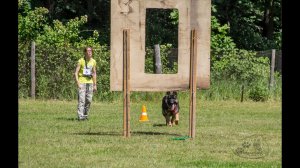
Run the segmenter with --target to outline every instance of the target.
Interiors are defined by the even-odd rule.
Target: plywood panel
[[[190,32],[193,27],[198,31],[197,50],[197,87],[203,89],[209,88],[210,82],[210,32],[211,0],[130,0],[111,0],[111,61],[110,84],[110,89],[113,91],[122,91],[122,73],[123,68],[122,47],[122,33],[123,29],[130,29],[130,63],[131,91],[154,91],[177,90],[185,90],[189,89],[190,51]],[[148,74],[144,73],[145,55],[145,33],[146,9],[148,8],[159,8],[168,9],[173,8],[178,9],[179,13],[178,46],[178,74]]]

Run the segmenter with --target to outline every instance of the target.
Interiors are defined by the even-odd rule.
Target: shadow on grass
[[[78,119],[75,117],[59,117],[55,119],[59,120],[63,120],[70,121],[74,121]]]
[[[153,124],[153,127],[161,127],[166,126],[166,124]]]
[[[135,135],[166,135],[179,136],[183,136],[179,134],[178,134],[163,132],[159,132],[145,131],[133,131],[132,134]]]
[[[121,136],[122,134],[118,132],[83,132],[81,133],[74,133],[72,134],[79,135],[90,135],[105,136]]]
[[[95,136],[93,135],[100,136],[123,136],[123,134],[119,132],[83,132],[81,133],[73,133],[73,134],[78,135],[82,135]],[[131,135],[160,135],[168,135],[177,136],[181,136],[183,135],[177,134],[164,132],[160,132],[144,131],[131,131]]]

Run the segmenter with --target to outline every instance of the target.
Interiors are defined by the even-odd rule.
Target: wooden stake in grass
[[[130,137],[130,37],[129,39],[130,35],[129,32],[131,31],[128,29],[124,29],[123,32],[123,135],[126,137]]]
[[[241,102],[243,102],[244,92],[244,84],[242,85],[241,94]]]
[[[195,134],[196,116],[196,86],[196,80],[197,72],[196,74],[197,66],[197,46],[196,48],[197,42],[197,33],[195,29],[191,31],[191,48],[190,53],[191,51],[190,66],[190,118],[189,131],[189,135],[191,138],[195,138]]]

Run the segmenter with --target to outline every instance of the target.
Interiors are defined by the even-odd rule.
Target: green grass
[[[89,121],[80,122],[76,120],[76,101],[48,101],[19,99],[18,137],[19,167],[38,168],[51,167],[49,168],[91,167],[123,167],[149,168],[160,167],[176,168],[189,167],[200,167],[221,168],[225,167],[254,168],[260,168],[281,167],[282,150],[281,131],[281,102],[276,101],[268,102],[254,102],[248,101],[241,103],[237,101],[197,101],[196,134],[194,139],[174,140],[175,137],[187,136],[189,127],[189,101],[181,101],[180,121],[178,126],[170,127],[163,126],[164,120],[161,114],[160,101],[145,102],[145,101],[130,103],[130,122],[131,138],[123,138],[123,106],[122,102],[115,103],[93,102],[90,113]],[[259,140],[260,153],[254,153],[256,157],[251,156],[251,149],[242,146],[248,143],[253,146],[255,140]],[[146,104],[149,122],[139,123],[142,104]],[[244,149],[244,153],[236,153],[237,149]]]

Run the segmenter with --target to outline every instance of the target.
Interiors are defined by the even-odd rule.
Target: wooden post
[[[241,93],[241,102],[243,102],[244,92],[244,84],[242,84]]]
[[[130,30],[128,29],[124,29],[123,32],[123,136],[128,137],[130,137],[130,37]]]
[[[31,98],[34,99],[35,99],[35,80],[36,82],[35,77],[35,43],[36,42],[32,41],[31,48]]]
[[[190,62],[190,107],[189,128],[189,135],[191,138],[195,138],[195,134],[196,116],[196,93],[197,85],[196,87],[197,65],[197,33],[195,29],[194,28],[191,32],[191,39]]]
[[[160,48],[159,44],[155,44],[157,45],[154,45],[155,61],[155,73],[157,74],[161,74],[162,72],[161,63]]]
[[[275,62],[275,49],[272,49],[271,65],[270,72],[270,79],[269,88],[270,90],[273,86],[274,82],[274,76]]]

